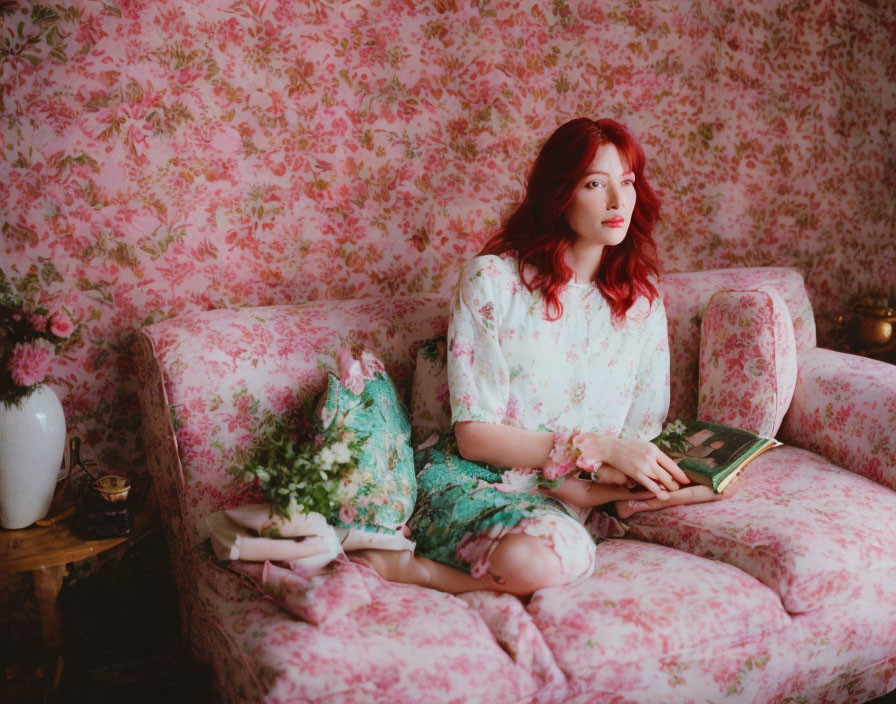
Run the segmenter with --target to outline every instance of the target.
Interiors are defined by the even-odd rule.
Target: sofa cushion
[[[547,688],[555,692],[541,701],[566,702],[568,686],[528,615],[515,597],[466,601],[434,590],[384,581],[369,568],[356,562],[345,563],[325,579],[352,579],[359,595],[369,594],[369,604],[362,597],[315,625],[289,615],[270,599],[264,598],[240,576],[209,561],[197,563],[203,608],[208,617],[204,657],[214,663],[227,702],[286,702],[362,704],[415,704],[419,702],[528,702]],[[317,591],[329,591],[325,582],[315,585]]]
[[[877,599],[883,593],[896,597],[896,492],[834,465],[823,458],[803,450],[784,445],[763,454],[751,462],[733,488],[733,494],[719,501],[636,514],[627,521],[632,536],[733,564],[774,589],[789,613],[796,614],[864,598]]]
[[[351,619],[358,609],[370,604],[371,597],[364,579],[358,575],[359,570],[345,558],[341,557],[331,563],[322,571],[305,574],[271,562],[254,562],[238,561],[231,564],[232,569],[250,579],[258,590],[272,599],[280,608],[302,620],[316,625],[340,619]]]
[[[410,440],[410,424],[407,413],[396,389],[382,364],[374,355],[365,351],[356,360],[344,349],[339,356],[339,376],[329,374],[327,388],[319,404],[318,417],[322,434],[329,439],[320,452],[351,454],[351,447],[356,447],[354,456],[350,458],[353,467],[342,480],[337,493],[338,505],[327,518],[330,522],[343,527],[393,532],[404,524],[410,516],[416,500],[416,478]],[[363,439],[360,444],[352,440]]]
[[[765,669],[775,652],[775,644],[791,622],[774,592],[737,568],[675,550],[631,540],[607,540],[597,547],[595,575],[577,585],[540,590],[533,596],[527,608],[563,672],[573,681],[577,698],[566,701],[647,702],[719,701],[736,692],[738,701],[772,701],[765,694],[776,680],[775,668]]]
[[[670,343],[670,418],[694,418],[697,411],[698,366],[701,320],[712,295],[721,289],[736,290],[774,290],[782,295],[792,319],[797,350],[801,352],[816,346],[816,335],[814,317],[801,272],[793,268],[769,268],[736,268],[695,272],[670,273],[663,276],[660,285],[667,315]]]
[[[718,291],[711,298],[702,319],[699,360],[698,419],[744,428],[763,436],[774,437],[790,404],[797,378],[797,355],[791,318],[784,300],[774,291]]]
[[[444,433],[452,428],[449,393],[447,378],[447,351],[446,336],[442,335],[419,343],[416,352],[416,362],[413,376],[411,394],[411,421],[413,442],[415,446],[424,440],[433,433]]]

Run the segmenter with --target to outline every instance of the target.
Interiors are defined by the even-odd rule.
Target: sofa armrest
[[[870,359],[820,348],[813,348],[800,354],[798,377],[791,405],[778,436],[782,441],[822,455],[844,468],[896,490],[896,366]]]

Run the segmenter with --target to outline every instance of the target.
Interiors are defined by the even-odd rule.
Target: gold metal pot
[[[858,305],[854,307],[855,333],[855,342],[862,348],[885,346],[896,339],[896,309],[863,305]]]

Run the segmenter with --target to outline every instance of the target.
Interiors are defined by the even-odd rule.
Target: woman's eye
[[[604,188],[605,186],[606,185],[602,182],[598,181],[591,181],[586,184],[587,189],[591,189]]]
[[[633,186],[635,182],[634,179],[625,179],[623,182],[623,184],[631,186]]]

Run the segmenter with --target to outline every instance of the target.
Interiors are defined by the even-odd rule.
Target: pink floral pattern
[[[31,343],[20,343],[16,344],[8,363],[8,370],[12,379],[17,385],[25,387],[41,383],[49,372],[52,360],[52,348],[45,340],[38,340]]]
[[[699,382],[697,418],[749,430],[764,437],[774,437],[790,404],[797,377],[797,356],[792,323],[786,305],[777,293],[761,291],[737,292],[722,291],[713,295],[704,314],[701,327]]]
[[[459,598],[421,588],[384,582],[363,565],[341,562],[314,580],[268,571],[275,600],[261,596],[251,580],[216,565],[203,545],[198,521],[212,510],[248,502],[224,471],[264,410],[283,411],[318,394],[343,345],[376,352],[401,389],[409,388],[415,347],[444,330],[447,302],[440,297],[345,301],[187,314],[144,329],[137,357],[145,435],[156,496],[171,551],[186,639],[197,656],[212,663],[225,702],[411,702],[426,701],[593,702],[865,702],[896,687],[896,522],[896,492],[886,487],[894,461],[888,438],[896,417],[896,380],[887,365],[814,348],[814,328],[805,292],[795,272],[772,270],[666,276],[662,288],[669,319],[673,369],[694,370],[690,391],[672,374],[683,407],[696,408],[697,338],[702,310],[718,288],[772,287],[781,292],[794,321],[800,368],[796,393],[779,435],[798,446],[772,449],[748,466],[731,496],[720,501],[641,514],[629,519],[629,533],[642,540],[606,540],[597,547],[595,575],[576,585],[540,591],[526,604],[513,597],[477,591]]]
[[[872,596],[896,575],[896,492],[836,466],[821,457],[799,449],[784,446],[766,451],[744,469],[731,496],[719,501],[637,514],[627,521],[633,536],[732,564],[755,577],[775,591],[788,613],[799,614]]]
[[[669,418],[694,418],[697,412],[697,396],[695,392],[699,384],[699,353],[701,321],[712,296],[718,290],[773,290],[782,298],[786,305],[793,324],[793,332],[798,354],[816,346],[816,328],[811,305],[800,273],[792,269],[777,268],[723,270],[694,273],[675,273],[664,276],[660,282],[667,314],[669,331],[671,392]]]
[[[798,379],[790,410],[781,429],[780,438],[784,441],[823,455],[835,463],[896,491],[896,367],[878,361],[818,348],[800,354]]]
[[[779,12],[780,3],[634,3],[629,0],[549,2],[400,2],[389,0],[304,3],[287,0],[87,0],[77,3],[5,3],[0,19],[0,96],[7,121],[0,177],[4,267],[59,296],[85,325],[83,341],[54,374],[71,425],[86,442],[85,453],[121,471],[144,465],[138,434],[137,386],[127,348],[137,326],[197,310],[409,293],[449,294],[459,263],[473,255],[522,191],[522,180],[539,144],[556,125],[578,115],[609,116],[629,124],[645,146],[650,177],[663,197],[663,218],[656,230],[661,259],[667,272],[782,264],[807,271],[812,302],[826,343],[849,295],[896,280],[893,214],[868,204],[887,203],[892,191],[892,31],[896,10],[892,2],[802,2]],[[851,176],[858,171],[876,175],[859,183]]]

